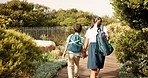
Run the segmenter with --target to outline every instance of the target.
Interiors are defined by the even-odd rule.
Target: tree
[[[0,15],[0,28],[6,29],[9,25],[10,28],[12,24],[12,22],[14,22],[12,19],[3,15]]]
[[[77,21],[77,23],[82,25],[83,26],[89,26],[90,24],[88,23],[90,23],[88,19],[84,18],[78,18]]]
[[[46,20],[52,19],[48,16],[50,16],[49,8],[48,7],[37,4],[34,4],[23,1],[15,0],[11,0],[13,1],[10,1],[4,4],[0,4],[0,15],[3,15],[9,17],[13,20],[14,20],[12,24],[12,27],[32,27],[37,26],[35,27],[44,26],[48,26],[48,21]]]
[[[97,15],[94,15],[88,12],[80,11],[82,10],[71,9],[65,10],[61,9],[59,10],[54,13],[53,12],[53,16],[56,16],[54,18],[57,23],[57,25],[63,26],[61,25],[67,26],[71,26],[77,23],[82,24],[80,25],[86,26],[90,25],[91,19]]]
[[[66,18],[62,23],[61,21],[60,25],[65,26],[71,26],[75,24],[76,22],[76,20],[72,18],[68,17],[70,18]]]
[[[147,31],[148,25],[148,0],[112,0],[112,4],[114,8],[115,13],[114,13],[117,18],[124,24],[120,24],[123,28],[119,27],[121,28],[118,27],[120,32],[119,33],[115,33],[115,36],[112,42],[114,42],[115,47],[115,51],[119,62],[123,64],[121,68],[122,70],[123,68],[125,73],[126,71],[126,74],[130,73],[135,73],[133,74],[137,76],[140,75],[144,77],[147,77],[148,75],[148,60],[147,62],[148,56],[148,43],[147,45],[148,38],[147,33],[148,35],[148,29]],[[126,27],[128,26],[132,28],[130,28]]]
[[[148,12],[148,1],[146,0],[112,0],[112,2],[113,8],[115,12],[114,13],[117,18],[121,21],[123,21],[127,23],[130,27],[135,29],[140,30],[143,28],[148,27],[148,14],[147,16]]]
[[[93,17],[97,15],[94,15],[88,12],[86,12],[79,10],[75,9],[71,9],[65,10],[61,9],[57,11],[55,10],[49,10],[51,9],[47,7],[42,5],[30,3],[29,3],[25,1],[14,0],[10,1],[6,2],[8,3],[0,4],[0,15],[3,15],[12,19],[13,21],[11,26],[14,27],[39,27],[56,26],[60,26],[64,25],[65,26],[71,26],[75,24],[76,23],[80,23],[84,26],[86,26],[90,25],[90,22]]]
[[[102,16],[102,21],[103,19],[102,25],[106,26],[113,23],[117,22],[117,20],[113,15],[112,17],[106,16]]]

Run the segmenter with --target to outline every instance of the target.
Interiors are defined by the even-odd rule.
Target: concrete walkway
[[[112,53],[111,55],[107,56],[106,57],[105,61],[105,65],[103,69],[102,68],[99,74],[99,77],[104,78],[119,78],[118,75],[118,67],[119,69],[117,61],[116,56]],[[90,74],[90,70],[88,69],[87,68],[87,58],[83,59],[81,59],[80,62],[80,69],[79,74],[80,72],[80,78],[89,78]],[[53,78],[68,78],[67,75],[67,68],[65,67],[61,69],[58,73],[56,77]]]

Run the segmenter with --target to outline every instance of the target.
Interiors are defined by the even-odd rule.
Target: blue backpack
[[[96,36],[96,44],[97,42],[96,46],[96,50],[97,52],[101,52],[103,55],[104,56],[110,55],[113,51],[114,50],[112,46],[108,41],[103,31],[103,26],[101,26],[99,30],[98,28],[98,34]]]
[[[82,46],[81,37],[80,36],[76,34],[72,34],[70,37],[67,47],[68,50],[74,52],[81,52]]]

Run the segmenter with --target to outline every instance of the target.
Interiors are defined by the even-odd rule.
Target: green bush
[[[51,52],[46,52],[48,53],[43,53],[42,56],[41,61],[43,62],[47,62],[57,60],[59,57],[55,54]]]
[[[39,59],[39,55],[42,53],[40,49],[37,47],[36,46],[35,42],[33,40],[30,36],[28,36],[25,34],[20,33],[13,30],[8,30],[0,29],[0,77],[4,78],[9,77],[20,77],[22,78],[23,74],[25,76],[27,76],[29,72],[29,75],[31,75],[31,73],[34,67],[32,64],[33,59],[34,60],[38,60]]]
[[[41,64],[39,64],[41,65],[37,67],[39,68],[37,68],[35,74],[34,72],[33,78],[52,78],[57,74],[58,70],[62,68],[64,66],[66,66],[66,61],[62,60],[58,60],[60,61],[50,62],[44,62]]]
[[[122,27],[118,24],[119,25],[115,24],[114,23],[114,27],[112,26],[110,26],[110,30],[114,31],[113,32],[111,36],[111,40],[110,41],[112,42],[115,49],[115,52],[120,63],[123,63],[123,66],[121,67],[125,68],[127,73],[134,73],[132,74],[137,75],[148,76],[148,37],[147,33],[148,35],[148,31],[147,29],[141,30],[137,31],[139,30],[135,30],[128,28],[130,27],[124,26]]]
[[[0,15],[0,28],[5,28],[3,29],[7,28],[8,24],[9,26],[12,21],[12,19],[7,17],[7,16]]]

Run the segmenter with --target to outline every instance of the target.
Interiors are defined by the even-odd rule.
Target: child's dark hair
[[[98,16],[99,17],[94,18],[93,17],[91,21],[91,25],[90,29],[94,27],[94,24],[98,21],[96,20],[100,20],[100,23],[97,24],[97,27],[100,27],[102,20],[102,18]]]
[[[93,27],[95,23],[95,19],[94,17],[91,21],[91,27],[89,28],[93,28]]]
[[[102,22],[102,18],[100,17],[98,17],[95,19],[96,23],[99,19],[100,21],[97,25],[97,27],[101,28],[100,27]]]
[[[81,24],[77,24],[73,26],[74,31],[80,33],[82,31],[82,27]]]

